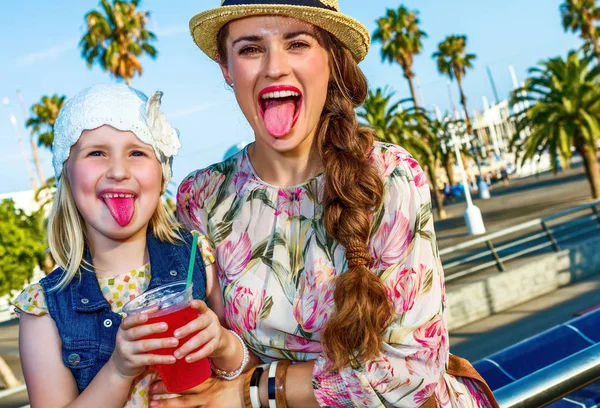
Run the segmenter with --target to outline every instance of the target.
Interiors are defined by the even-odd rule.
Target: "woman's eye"
[[[259,47],[251,46],[246,46],[239,50],[239,55],[246,55],[251,56],[249,55],[254,55],[260,52],[261,51],[257,48]]]
[[[309,47],[307,46],[309,45],[303,42],[294,42],[292,43],[291,43],[289,48],[292,49],[297,50],[301,49]]]
[[[140,157],[147,156],[143,151],[136,150],[131,153],[132,156],[136,157]]]
[[[103,152],[99,151],[94,151],[90,152],[88,156],[99,157],[101,157],[103,154]]]

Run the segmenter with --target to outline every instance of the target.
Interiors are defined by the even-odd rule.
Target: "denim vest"
[[[112,355],[115,347],[116,336],[121,320],[121,316],[111,311],[110,305],[101,292],[95,273],[81,268],[80,277],[76,276],[64,290],[50,290],[58,283],[64,271],[58,268],[40,281],[44,290],[48,311],[55,323],[62,342],[62,356],[64,365],[70,369],[75,379],[80,393],[84,390]],[[147,236],[147,246],[151,267],[151,278],[148,290],[170,282],[186,280],[192,240],[191,234],[181,229],[179,233],[184,241],[176,245],[159,241],[149,232]],[[207,302],[206,293],[206,276],[205,267],[199,250],[197,251],[193,276],[193,297]],[[90,254],[86,251],[86,260],[91,264]]]

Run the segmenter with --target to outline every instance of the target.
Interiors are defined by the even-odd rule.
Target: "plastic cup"
[[[192,286],[186,287],[186,281],[164,285],[148,291],[140,295],[124,305],[123,310],[128,315],[134,315],[140,313],[146,313],[149,317],[146,324],[165,322],[168,326],[167,331],[144,337],[144,339],[153,339],[174,337],[174,331],[188,323],[198,316],[197,311],[191,308],[190,304],[192,300]],[[161,377],[167,390],[173,393],[183,392],[200,384],[211,376],[211,370],[208,357],[189,364],[185,359],[179,359],[173,364],[157,365],[155,366]],[[173,355],[176,349],[186,342],[197,333],[192,334],[180,340],[178,346],[159,349],[150,353],[161,355]]]

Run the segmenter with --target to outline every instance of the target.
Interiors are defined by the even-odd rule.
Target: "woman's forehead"
[[[313,35],[315,31],[314,25],[291,17],[263,15],[265,16],[253,16],[235,20],[230,23],[228,28],[230,38],[247,35],[268,36],[280,36],[292,32],[305,32]]]

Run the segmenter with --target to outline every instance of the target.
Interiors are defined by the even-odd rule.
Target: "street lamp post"
[[[460,143],[456,135],[458,128],[455,123],[450,122],[447,127],[451,137],[461,176],[467,205],[464,214],[465,221],[469,235],[478,235],[483,234],[486,232],[480,209],[473,204],[467,179],[466,174],[460,153]]]

